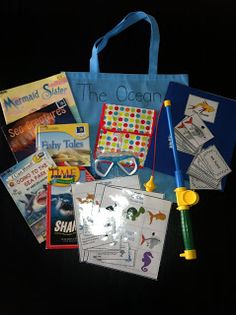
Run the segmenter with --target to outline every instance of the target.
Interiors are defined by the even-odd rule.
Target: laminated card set
[[[165,237],[171,202],[161,199],[164,197],[156,193],[146,193],[142,190],[106,185],[94,182],[96,185],[95,194],[89,194],[89,199],[86,187],[79,188],[75,183],[72,186],[75,212],[77,227],[79,229],[78,238],[80,249],[80,257],[81,261],[136,274],[155,279],[157,278],[163,247]]]

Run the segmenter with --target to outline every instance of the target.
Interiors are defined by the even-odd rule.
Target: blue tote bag
[[[184,74],[158,74],[158,54],[160,39],[159,29],[156,21],[154,17],[141,11],[137,11],[129,14],[119,23],[112,29],[103,36],[98,39],[94,44],[91,55],[89,72],[66,72],[68,79],[80,113],[83,122],[89,123],[90,127],[90,144],[93,151],[98,129],[99,120],[103,103],[108,103],[120,105],[125,105],[153,109],[159,111],[163,102],[169,82],[172,81],[188,85],[188,75]],[[98,55],[106,46],[111,38],[122,32],[130,26],[142,20],[150,24],[151,33],[149,51],[149,65],[147,74],[100,73]]]

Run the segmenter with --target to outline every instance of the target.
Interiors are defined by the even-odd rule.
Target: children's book
[[[74,117],[71,112],[70,108],[67,103],[65,99],[62,99],[38,110],[2,127],[2,130],[11,149],[15,158],[18,162],[32,154],[36,151],[36,145],[35,141],[36,135],[36,128],[38,125],[42,125],[74,123],[76,122]]]
[[[8,124],[23,117],[44,107],[52,103],[57,102],[63,98],[66,100],[77,123],[82,121],[79,113],[68,81],[65,73],[63,72],[47,78],[2,91],[0,93],[0,101],[6,124]]]
[[[71,183],[81,182],[89,182],[95,180],[90,174],[87,169],[74,166],[57,166],[59,167],[50,168],[48,174],[47,206],[47,216],[46,220],[47,224],[46,245],[46,249],[65,249],[78,248],[78,245],[76,231],[76,227],[74,215],[73,198],[72,199]]]
[[[171,100],[171,111],[180,164],[182,170],[185,178],[190,180],[190,187],[193,189],[218,189],[223,191],[226,183],[226,175],[230,173],[230,168],[236,140],[236,130],[235,126],[236,120],[236,100],[231,99],[177,83],[170,82],[165,98]],[[157,152],[155,167],[156,170],[162,173],[174,176],[175,168],[169,135],[169,130],[165,108],[163,108],[158,123],[158,133],[156,146]],[[152,168],[154,155],[154,140],[149,151],[145,166]]]
[[[150,195],[143,191],[121,187],[109,186],[105,186],[101,200],[100,205],[93,205],[92,211],[86,207],[80,206],[80,226],[79,241],[83,250],[83,261],[94,264],[147,277],[153,279],[157,279],[165,238],[169,214],[171,207],[171,202],[158,198],[158,194],[153,193]],[[96,194],[94,199],[97,200]]]
[[[39,243],[42,243],[46,238],[46,207],[47,185],[48,168],[56,166],[48,153],[40,150],[33,154],[3,172],[0,176],[2,181],[24,218]]]
[[[36,132],[37,132],[36,143],[37,148],[47,150],[57,165],[74,165],[86,167],[91,166],[90,153],[89,129],[89,125],[86,123],[67,124],[47,125],[41,125],[37,127]]]

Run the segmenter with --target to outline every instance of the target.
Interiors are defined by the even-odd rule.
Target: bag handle
[[[148,74],[157,74],[157,64],[159,47],[160,39],[159,29],[156,21],[154,17],[145,13],[145,12],[140,11],[130,13],[110,31],[103,36],[98,39],[94,44],[92,51],[92,55],[90,59],[90,72],[95,73],[99,73],[100,71],[98,56],[98,53],[102,51],[106,46],[110,38],[117,35],[126,29],[130,26],[142,20],[146,21],[150,24],[151,28],[151,33],[149,51],[149,67]]]

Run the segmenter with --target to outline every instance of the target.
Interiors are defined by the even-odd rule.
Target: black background
[[[64,313],[69,314],[87,312],[111,314],[116,311],[134,314],[140,312],[162,314],[227,314],[235,312],[236,295],[234,277],[233,254],[235,246],[235,230],[236,154],[231,165],[232,171],[228,176],[225,192],[207,191],[200,191],[200,202],[191,211],[193,228],[198,257],[197,261],[185,261],[177,255],[183,250],[179,217],[179,213],[173,209],[171,213],[168,231],[159,274],[159,280],[155,281],[125,273],[79,263],[77,250],[46,251],[43,244],[39,245],[28,228],[11,198],[1,183],[0,189],[1,229],[1,293],[0,314]],[[132,1],[85,1],[24,1],[8,0],[0,3],[1,18],[0,31],[1,36],[0,51],[0,90],[9,88],[53,75],[61,71],[87,71],[93,42],[108,31],[131,11],[142,10],[154,16],[159,24],[161,37],[159,57],[159,73],[189,73],[191,86],[231,98],[236,99],[235,76],[235,46],[236,12],[232,1],[212,1],[208,0],[188,1],[160,1],[156,0]],[[108,46],[100,56],[101,72],[146,73],[148,63],[148,46],[149,26],[141,22],[109,42]],[[0,135],[0,173],[15,163],[4,138]],[[1,112],[1,124],[5,123]]]

